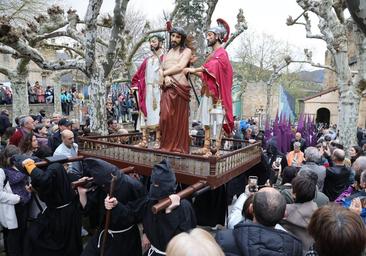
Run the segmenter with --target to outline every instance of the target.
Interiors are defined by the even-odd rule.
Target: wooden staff
[[[200,181],[192,185],[177,193],[178,196],[182,199],[186,198],[190,196],[195,192],[207,186],[207,181]],[[153,206],[152,208],[152,212],[155,214],[156,214],[160,211],[165,209],[170,206],[172,202],[171,202],[170,198],[165,198],[158,203]]]
[[[105,225],[104,229],[102,245],[101,250],[101,256],[104,256],[105,248],[107,240],[109,227],[110,223],[111,215],[111,210],[107,210],[106,213],[105,221]],[[109,196],[110,198],[113,197],[114,190],[117,177],[116,175],[111,174],[112,177],[110,187]]]
[[[37,162],[34,164],[38,167],[44,167],[49,165],[53,163],[64,163],[71,162],[80,161],[84,159],[84,156],[77,156],[75,157],[66,157],[54,158],[55,160],[53,160],[52,161],[53,157],[48,158],[50,160],[47,160],[47,159],[43,161]]]

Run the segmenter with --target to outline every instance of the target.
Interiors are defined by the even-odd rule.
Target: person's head
[[[295,142],[293,145],[295,153],[296,152],[300,152],[301,147],[301,143],[299,142]]]
[[[298,141],[300,140],[302,136],[300,132],[296,132],[295,136],[295,140]]]
[[[31,132],[24,135],[19,144],[19,146],[21,153],[25,153],[32,152],[36,151],[38,148],[38,142],[36,136],[32,133],[34,132]]]
[[[307,176],[300,175],[295,177],[292,181],[292,192],[295,198],[295,203],[303,203],[311,201],[314,199],[316,191],[316,180],[314,183],[314,180],[308,176]]]
[[[51,122],[50,118],[43,118],[42,121],[42,123],[47,129],[51,127]]]
[[[35,127],[34,131],[38,134],[44,136],[46,136],[48,133],[48,131],[46,127],[44,126],[46,125],[40,124],[36,124]]]
[[[175,174],[171,169],[167,161],[165,160],[164,160],[158,164],[155,164],[152,170],[151,177],[151,183],[149,192],[149,196],[151,200],[159,200],[169,196],[170,195],[176,192],[176,179]]]
[[[306,148],[304,153],[306,162],[320,163],[321,157],[319,150],[315,147],[310,147]]]
[[[178,47],[182,48],[181,49],[185,48],[185,41],[187,37],[187,35],[183,28],[179,27],[174,27],[170,32],[170,50],[171,48],[175,49]]]
[[[221,43],[219,39],[219,36],[215,33],[211,31],[208,31],[207,35],[206,39],[207,37],[207,44],[209,47],[213,47],[218,44],[219,46]]]
[[[155,52],[162,48],[163,42],[164,42],[164,38],[160,35],[159,34],[155,34],[151,36],[150,35],[149,42],[151,51]]]
[[[5,131],[2,137],[6,138],[10,138],[16,131],[16,128],[14,127],[8,127]]]
[[[360,256],[365,249],[366,241],[366,230],[363,222],[359,215],[345,208],[336,204],[328,204],[316,210],[312,216],[308,227],[308,231],[315,241],[314,246],[319,255],[324,256]]]
[[[345,159],[345,154],[344,150],[340,149],[338,149],[338,148],[334,150],[332,154],[332,160],[333,160],[335,164],[343,164],[343,163]]]
[[[361,156],[359,157],[355,160],[355,161],[352,166],[352,169],[357,172],[359,170],[366,170],[366,156]]]
[[[245,201],[243,205],[242,214],[242,216],[246,219],[253,220],[253,208],[252,206],[253,202],[254,194],[250,194],[248,198]]]
[[[247,128],[245,132],[247,133],[245,134],[250,136],[252,133],[252,129],[251,128]]]
[[[62,115],[58,113],[54,113],[52,116],[52,123],[57,124],[58,124],[59,121],[62,117]]]
[[[253,202],[253,208],[254,222],[270,227],[274,227],[284,216],[286,208],[286,202],[284,198],[280,192],[272,187],[267,187],[260,190],[254,195]]]
[[[222,250],[210,233],[200,228],[196,228],[188,233],[184,232],[177,235],[171,239],[167,246],[166,253],[167,256],[225,256]]]
[[[27,116],[21,119],[20,120],[20,125],[21,127],[29,132],[30,132],[35,128],[34,125],[34,121],[32,117],[31,116]]]
[[[117,130],[117,134],[120,135],[126,135],[128,134],[128,130],[124,129],[125,128],[121,128]],[[120,142],[124,144],[128,142],[129,140],[129,136],[121,136],[120,138]]]
[[[298,171],[296,167],[291,166],[287,166],[283,169],[282,174],[282,185],[287,183],[291,183],[292,181],[296,176]]]
[[[117,130],[118,126],[118,124],[117,120],[113,119],[111,119],[107,121],[108,128],[115,130]]]
[[[71,148],[73,146],[74,140],[74,135],[72,131],[67,129],[61,132],[62,140],[62,141],[66,147]]]
[[[362,152],[362,148],[356,145],[357,146],[351,146],[349,150],[349,154],[351,158],[355,159],[359,157],[360,155],[361,157]]]
[[[221,25],[214,26],[209,28],[207,32],[207,38],[206,36],[208,46],[210,47],[219,46],[224,42],[226,42],[229,36],[230,29],[228,25],[224,20],[220,19],[217,20],[217,22]]]
[[[360,176],[359,180],[360,178],[360,187],[359,185],[360,189],[366,189],[366,169],[364,172],[363,170],[359,176]]]
[[[37,150],[38,151],[35,151],[33,155],[36,157],[38,157],[40,159],[46,159],[44,158],[49,157],[53,155],[53,153],[51,149],[46,145],[40,145]]]
[[[46,111],[43,109],[42,108],[39,112],[42,117],[45,117],[46,115]]]
[[[7,109],[3,109],[1,112],[1,115],[4,115],[9,116],[9,111]]]
[[[71,130],[72,124],[68,119],[64,118],[63,118],[58,121],[58,125],[60,132],[62,132],[66,130]]]
[[[354,186],[358,189],[366,188],[366,184],[362,184],[361,179],[361,173],[364,171],[366,171],[366,156],[362,156],[358,158],[357,158],[353,164],[352,167],[355,173],[355,182]]]
[[[14,145],[7,145],[3,151],[2,150],[1,157],[1,166],[5,168],[14,166],[13,165],[13,161],[12,163],[11,159],[14,155],[19,154],[21,153],[19,148]]]

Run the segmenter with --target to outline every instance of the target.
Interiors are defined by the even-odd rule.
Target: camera
[[[283,158],[278,156],[275,161],[275,167],[278,169],[280,167],[282,159]]]
[[[258,190],[258,184],[257,186],[258,181],[258,177],[256,176],[249,176],[248,186],[249,192],[254,193],[252,192],[257,192]]]

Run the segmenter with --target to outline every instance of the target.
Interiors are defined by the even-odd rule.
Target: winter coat
[[[302,256],[302,245],[300,240],[291,234],[280,230],[258,224],[248,223],[241,223],[235,226],[234,230],[227,230],[219,231],[216,236],[216,240],[223,250],[226,256],[263,256],[267,255],[276,256]]]
[[[0,169],[0,224],[6,228],[11,229],[15,229],[19,226],[18,225],[17,219],[14,206],[15,204],[19,203],[20,199],[21,198],[17,195],[12,193],[12,191],[10,185],[8,181],[4,185],[6,175],[4,171],[1,167]]]
[[[336,165],[334,166],[326,169],[326,176],[325,178],[323,191],[328,197],[330,201],[334,201],[350,184],[350,179],[351,172],[350,168],[347,167],[343,165]]]
[[[312,201],[304,203],[287,204],[286,211],[288,216],[279,223],[288,231],[297,237],[302,241],[304,252],[305,253],[314,242],[313,238],[309,234],[307,230],[308,225],[310,221],[312,215],[318,208],[316,203]]]

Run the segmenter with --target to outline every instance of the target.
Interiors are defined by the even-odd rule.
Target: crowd
[[[106,105],[107,120],[111,120],[114,119],[121,123],[133,122],[136,123],[138,115],[138,110],[137,106],[136,101],[133,95],[129,93],[121,93],[121,92],[116,95],[113,95],[108,98]]]
[[[78,139],[83,133],[76,124],[56,113],[49,119],[44,111],[35,116],[24,116],[16,119],[17,127],[11,127],[6,109],[0,113],[1,152],[0,157],[0,220],[3,230],[6,255],[99,255],[103,242],[103,233],[107,232],[108,238],[104,248],[106,255],[119,255],[122,249],[128,255],[140,255],[144,252],[149,255],[363,255],[366,243],[366,219],[366,159],[361,138],[360,144],[350,148],[347,157],[342,145],[325,130],[320,133],[317,146],[308,146],[299,132],[295,133],[289,152],[280,152],[275,136],[268,141],[262,155],[262,162],[226,185],[226,198],[218,198],[232,203],[226,219],[226,225],[219,226],[207,224],[213,228],[206,231],[196,226],[202,223],[202,214],[198,209],[199,197],[192,200],[182,200],[174,194],[177,189],[175,174],[165,160],[154,167],[150,179],[142,178],[136,179],[120,172],[115,166],[98,159],[91,159],[64,164],[51,164],[46,169],[36,167],[36,162],[47,157],[61,158],[78,156]],[[241,133],[244,140],[262,140],[254,119]],[[157,214],[152,213],[151,207],[160,200],[169,196],[173,204],[167,209]],[[113,117],[108,122],[109,134],[123,134],[127,133]],[[117,177],[113,196],[108,195],[111,173]],[[91,186],[71,186],[76,182],[86,182],[86,176],[94,178]],[[103,231],[107,224],[102,218],[108,210],[112,212],[108,231]],[[81,235],[91,235],[83,250]],[[242,185],[239,191],[232,186],[239,178]],[[199,123],[193,123],[194,130],[200,131]],[[137,226],[142,225],[142,235]],[[126,140],[120,143],[130,143]]]
[[[131,94],[120,94],[106,102],[108,131],[112,136],[102,137],[115,143],[132,143],[120,123],[132,121],[134,114],[142,133],[142,141],[128,149],[139,154],[137,147],[148,148],[150,131],[156,131],[154,149],[177,154],[197,154],[206,157],[212,156],[211,146],[217,149],[216,156],[220,156],[220,148],[234,150],[262,140],[261,161],[226,184],[211,190],[206,188],[185,200],[176,194],[186,186],[178,183],[175,174],[166,158],[154,165],[149,176],[127,173],[111,163],[95,158],[74,159],[83,145],[79,145],[79,136],[90,134],[86,125],[81,131],[77,124],[56,113],[49,119],[43,109],[38,115],[16,117],[17,127],[11,127],[6,109],[0,113],[0,130],[2,150],[0,154],[0,222],[3,227],[6,254],[11,255],[26,255],[85,256],[99,255],[196,256],[235,255],[339,256],[358,256],[364,253],[366,245],[365,223],[366,219],[366,163],[364,134],[358,134],[359,143],[346,150],[337,139],[337,133],[328,129],[321,129],[316,137],[314,133],[315,126],[309,117],[302,117],[296,128],[283,118],[277,118],[272,130],[260,131],[257,120],[235,121],[232,115],[231,88],[232,69],[226,51],[221,46],[230,32],[219,27],[210,28],[207,35],[208,44],[214,50],[203,66],[187,68],[193,54],[186,44],[187,35],[183,28],[175,27],[170,32],[171,48],[163,59],[163,69],[159,69],[162,38],[156,34],[148,40],[153,54],[143,62],[133,79],[139,96],[138,103]],[[189,98],[188,73],[200,76],[204,85],[199,114],[189,137]],[[234,138],[222,140],[221,130],[213,145],[211,134],[217,131],[209,126],[218,122],[209,116],[212,106],[219,110],[225,108],[225,119],[219,120],[225,133],[232,134]],[[74,100],[79,97],[77,92],[64,90],[61,96],[63,114],[68,115]],[[157,212],[152,207],[166,198],[170,198],[170,206]],[[214,95],[222,95],[223,105],[214,104]],[[191,152],[190,143],[203,148]],[[160,111],[158,101],[159,88],[161,88]],[[46,158],[48,165],[38,163]],[[159,78],[150,76],[151,69]],[[81,237],[87,234],[91,235],[83,241]],[[46,100],[38,97],[37,101]]]

